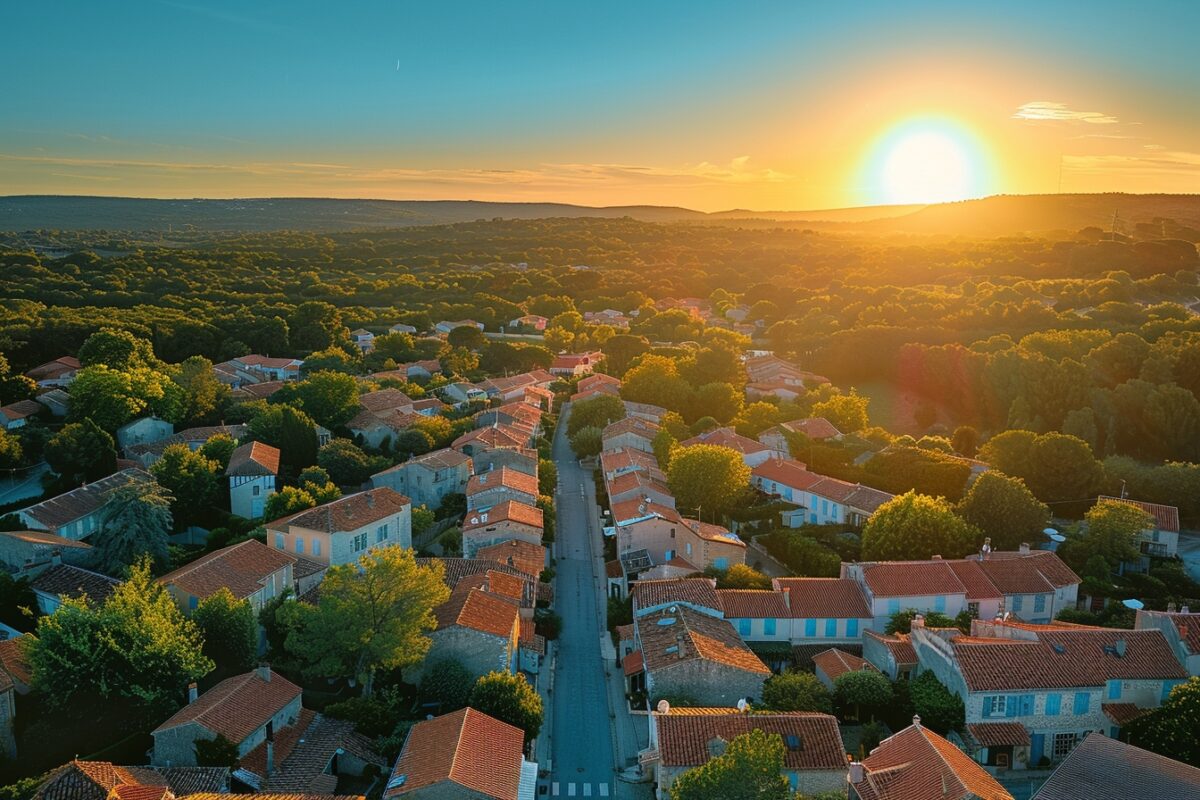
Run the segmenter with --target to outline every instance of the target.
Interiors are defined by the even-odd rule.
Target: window
[[[261,486],[255,483],[252,487],[252,496],[256,497],[260,495],[261,491]]]
[[[889,599],[887,606],[887,613],[889,616],[898,613],[900,610],[900,603],[899,599]]]
[[[275,540],[275,545],[277,549],[285,549],[285,538],[284,534],[280,533],[276,533]]]
[[[743,637],[751,635],[752,629],[752,620],[743,618],[738,620],[738,628],[739,634]]]
[[[763,629],[764,635],[771,636],[776,634],[776,618],[766,618],[763,622]]]
[[[714,567],[719,570],[724,570],[728,569],[728,559],[725,557],[721,557],[714,560]]]
[[[1121,698],[1122,688],[1122,684],[1120,680],[1109,680],[1107,687],[1107,697],[1111,700],[1118,700]]]
[[[1034,609],[1035,613],[1044,613],[1046,605],[1046,596],[1040,594],[1035,596],[1034,601]]]
[[[366,549],[368,545],[367,536],[366,532],[361,534],[356,535],[353,540],[353,548],[354,552],[360,552]]]
[[[856,618],[852,618],[846,620],[846,637],[853,638],[859,636],[859,620]]]
[[[805,619],[805,637],[816,637],[816,619]]]
[[[686,551],[687,555],[692,555],[692,544],[693,543],[690,542],[686,543]]]
[[[1077,737],[1076,733],[1059,733],[1054,735],[1052,754],[1054,760],[1060,760],[1070,754],[1076,745]]]
[[[295,541],[295,552],[298,554],[304,554],[304,541],[301,537],[297,537]]]
[[[972,602],[967,604],[967,609],[970,615],[973,619],[977,619],[979,614],[979,602]]]
[[[1012,597],[1011,610],[1014,612],[1021,612],[1023,605],[1023,595],[1014,595]]]
[[[376,543],[380,543],[384,541],[388,538],[388,524],[384,524],[377,527],[376,532]]]
[[[672,527],[670,530],[670,538],[674,539],[676,534],[676,529]]]
[[[1057,693],[1049,693],[1046,697],[1044,714],[1047,716],[1055,716],[1060,713],[1061,699],[1061,695]]]
[[[937,595],[935,598],[935,611],[939,613],[945,613],[946,607],[946,597],[943,595]]]
[[[836,637],[837,633],[837,620],[832,618],[825,621],[825,637],[829,638]]]
[[[984,698],[983,713],[985,717],[1007,716],[1008,698],[1004,695],[993,695]]]
[[[1086,692],[1076,692],[1074,699],[1074,703],[1073,710],[1075,715],[1083,715],[1089,713],[1090,703],[1090,695]]]
[[[315,537],[312,542],[312,554],[315,556],[321,556],[321,541]]]

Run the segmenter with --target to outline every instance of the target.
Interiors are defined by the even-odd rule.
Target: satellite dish
[[[1055,532],[1055,533],[1048,534],[1049,538],[1054,542],[1058,543],[1062,543],[1066,541],[1066,537],[1059,533]]]
[[[1060,535],[1056,528],[1048,527],[1043,530],[1043,534],[1047,536],[1052,538],[1056,535]]]
[[[1144,608],[1144,603],[1139,600],[1130,598],[1122,601],[1122,604],[1127,608],[1134,610],[1140,610]]]
[[[668,714],[670,711],[670,705],[667,700],[663,699],[658,702],[656,706],[657,712],[664,715]]]

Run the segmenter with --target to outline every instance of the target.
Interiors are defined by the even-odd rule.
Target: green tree
[[[1161,706],[1149,712],[1132,723],[1129,734],[1129,740],[1132,744],[1195,767],[1200,767],[1200,738],[1195,734],[1200,726],[1200,677],[1193,676],[1185,682],[1175,686]]]
[[[730,383],[718,382],[703,384],[695,393],[692,400],[692,413],[694,417],[711,416],[721,424],[728,424],[741,412],[743,405],[743,392]]]
[[[650,354],[646,354],[638,359],[638,363],[625,374],[621,390],[622,397],[627,400],[658,405],[673,411],[682,412],[686,409],[691,399],[692,389],[688,382],[681,377],[675,361],[667,357]]]
[[[114,438],[89,418],[81,422],[67,424],[48,440],[43,451],[43,457],[49,466],[71,485],[78,485],[86,481],[94,481],[116,472],[116,453]]]
[[[915,712],[921,716],[921,724],[943,735],[948,734],[951,730],[962,731],[965,721],[965,709],[962,699],[948,690],[932,672],[925,672],[908,682],[908,693]]]
[[[979,432],[973,427],[964,425],[959,427],[954,430],[951,440],[954,451],[963,456],[969,458],[974,458],[977,452],[979,444]]]
[[[286,648],[306,664],[306,671],[313,675],[327,677],[354,676],[361,682],[364,696],[371,695],[376,672],[381,669],[397,669],[417,663],[426,655],[431,643],[425,633],[436,627],[433,609],[448,599],[449,592],[443,580],[443,568],[439,562],[426,567],[417,565],[412,550],[392,546],[365,553],[356,563],[331,566],[322,582],[319,605],[299,607],[298,624],[287,636]]]
[[[603,428],[612,422],[625,418],[626,410],[621,399],[614,395],[599,394],[594,397],[572,403],[567,426],[568,436],[572,436],[585,427],[594,427]]]
[[[775,404],[759,401],[745,406],[732,423],[738,433],[744,436],[755,438],[764,431],[781,421],[779,407]]]
[[[207,674],[214,666],[203,653],[201,635],[197,626],[183,615],[167,590],[151,576],[149,563],[145,560],[133,566],[128,577],[101,606],[78,599],[65,599],[55,613],[39,618],[36,637],[25,639],[26,654],[32,670],[33,684],[51,706],[71,708],[81,696],[133,703],[149,715],[168,713],[181,701],[183,688]]]
[[[6,357],[0,352],[0,405],[6,405],[21,400],[30,399],[34,397],[38,389],[37,383],[32,379],[24,375],[11,373],[9,363]]]
[[[934,628],[948,628],[957,626],[957,622],[945,614],[935,611],[924,612],[910,608],[901,610],[891,614],[885,627],[885,633],[890,634],[899,633],[910,634],[912,621],[918,615],[922,616],[927,627]]]
[[[217,379],[211,361],[201,356],[192,356],[180,363],[172,378],[181,388],[183,393],[181,418],[188,426],[211,425],[218,421],[230,400],[230,391],[228,386]]]
[[[326,371],[345,374],[353,376],[361,373],[363,366],[363,358],[357,347],[346,347],[332,346],[325,349],[311,354],[305,358],[301,368],[302,374],[306,376],[319,372]]]
[[[80,370],[71,386],[70,421],[79,421],[89,417],[106,431],[112,432],[138,416],[151,414],[173,423],[182,420],[184,389],[164,374],[147,368],[138,368],[125,372],[114,370],[102,364]]]
[[[197,767],[218,767],[235,768],[240,760],[240,753],[237,745],[219,733],[212,739],[196,739],[194,747]]]
[[[448,713],[467,706],[474,683],[470,673],[461,662],[451,659],[443,659],[425,664],[418,692],[424,700],[439,704],[439,713]]]
[[[200,601],[191,618],[200,631],[203,641],[203,653],[215,664],[218,671],[223,677],[245,672],[255,665],[258,647],[258,625],[253,610],[248,601],[236,599],[227,587],[221,587],[217,592]]]
[[[673,452],[668,470],[668,483],[676,499],[677,507],[687,513],[692,513],[697,509],[709,515],[723,515],[732,510],[748,491],[750,471],[737,451],[724,447],[702,444],[678,448]]]
[[[834,395],[823,401],[815,403],[811,410],[811,416],[825,418],[843,433],[857,432],[867,427],[869,423],[868,411],[869,399],[852,391],[848,394],[842,394]]]
[[[281,452],[280,457],[284,472],[294,475],[317,462],[318,441],[315,425],[311,418],[302,411],[287,405],[264,405],[256,409],[248,424],[249,438],[278,448]]]
[[[99,571],[112,575],[120,575],[143,558],[148,558],[156,570],[165,567],[168,561],[168,538],[172,529],[171,495],[154,481],[132,479],[108,493],[101,512],[99,529],[94,535],[93,563]]]
[[[1089,555],[1099,555],[1104,558],[1111,570],[1116,570],[1122,562],[1136,562],[1140,557],[1137,541],[1141,532],[1154,528],[1154,520],[1149,514],[1137,506],[1113,500],[1101,500],[1085,514],[1085,525],[1084,544]]]
[[[440,358],[443,373],[449,377],[460,376],[465,376],[479,368],[479,356],[472,351],[465,348],[454,348]]]
[[[887,678],[880,673],[873,670],[864,669],[846,672],[838,676],[834,681],[834,697],[838,707],[844,710],[854,709],[854,718],[862,720],[862,711],[866,709],[873,721],[877,712],[885,708],[892,700],[893,695],[891,685]]]
[[[569,440],[573,451],[578,458],[585,458],[598,455],[603,448],[602,429],[592,426],[579,429]]]
[[[231,437],[225,434],[216,434],[208,439],[200,448],[198,452],[204,457],[217,463],[219,470],[223,473],[228,466],[232,454],[238,443]]]
[[[359,412],[359,400],[358,383],[353,376],[340,372],[322,371],[312,373],[304,380],[280,389],[272,398],[272,402],[295,404],[318,424],[330,429],[338,427],[350,421]]]
[[[1088,444],[1078,437],[1057,433],[1040,435],[1027,431],[1011,430],[993,437],[980,450],[980,457],[994,468],[1008,475],[1021,478],[1036,497],[1045,502],[1083,500],[1096,491],[1103,479],[1103,467],[1095,458]]]
[[[925,559],[937,554],[946,558],[958,558],[976,549],[981,538],[978,530],[955,514],[951,506],[943,499],[918,494],[910,491],[885,503],[873,514],[864,527],[862,535],[862,557],[867,560],[878,561]]]
[[[317,301],[309,301],[298,306],[287,321],[290,334],[290,345],[298,351],[309,353],[322,350],[336,344],[349,342],[349,331],[342,321],[340,312],[333,304]]]
[[[494,671],[479,678],[470,694],[468,706],[524,730],[526,745],[539,734],[543,721],[543,705],[540,695],[527,683],[523,674]]]
[[[1050,519],[1050,510],[1033,495],[1020,478],[1011,477],[995,471],[989,471],[979,475],[957,507],[960,516],[990,538],[992,547],[999,550],[1015,550],[1023,543],[1039,542],[1043,531]]]
[[[79,362],[85,367],[103,365],[117,371],[126,371],[141,367],[156,367],[158,362],[150,342],[127,331],[114,328],[103,328],[87,338],[78,351]]]
[[[376,471],[385,467],[389,462],[370,457],[349,439],[337,438],[320,448],[317,459],[319,466],[326,471],[333,482],[343,486],[358,486],[365,482]]]
[[[804,711],[832,713],[832,701],[830,693],[817,677],[812,672],[790,671],[771,676],[764,684],[762,701],[767,708],[777,711]]]
[[[771,578],[746,564],[733,564],[727,570],[721,571],[715,576],[718,583],[718,588],[727,589],[749,589],[766,590],[771,588]]]
[[[447,336],[447,342],[451,348],[464,348],[468,350],[477,351],[481,349],[487,344],[487,340],[482,331],[474,326],[468,325],[457,327],[451,330]]]
[[[411,521],[412,535],[414,539],[427,530],[436,522],[436,515],[434,511],[430,510],[424,505],[420,505],[412,509],[411,514]]]
[[[197,522],[212,505],[219,495],[222,480],[220,466],[217,462],[204,456],[200,451],[193,451],[185,444],[174,444],[165,448],[160,458],[149,469],[159,484],[173,499],[171,506],[173,517],[180,522]]]
[[[557,487],[557,467],[554,461],[544,458],[540,458],[538,465],[539,494],[546,495],[553,495]]]
[[[671,785],[670,794],[671,800],[789,800],[792,794],[787,777],[783,773],[785,748],[781,735],[755,729],[732,739],[721,754],[711,758],[705,764],[680,774]]]
[[[654,454],[660,468],[664,470],[669,468],[672,453],[678,444],[678,441],[666,427],[662,427],[656,434],[652,442],[652,446]]]
[[[264,520],[275,520],[316,506],[317,502],[311,493],[304,489],[290,486],[284,486],[277,492],[269,496],[265,502],[264,515]]]

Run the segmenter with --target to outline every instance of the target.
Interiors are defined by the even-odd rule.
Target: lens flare
[[[981,143],[968,129],[951,120],[943,118],[918,118],[906,121],[886,131],[871,149],[866,165],[865,186],[870,202],[889,204],[933,203],[959,200],[982,196],[990,192],[992,184],[989,159]]]

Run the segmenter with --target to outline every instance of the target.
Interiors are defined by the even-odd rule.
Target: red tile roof
[[[594,373],[581,379],[577,384],[577,391],[583,392],[596,387],[604,386],[621,387],[621,381],[613,376],[601,373]]]
[[[212,732],[221,734],[236,744],[260,728],[301,695],[302,689],[275,672],[270,670],[270,680],[264,680],[256,670],[223,680],[194,701],[186,705],[153,731],[155,733],[194,723]]]
[[[987,599],[998,599],[1004,596],[1005,592],[998,588],[993,580],[989,579],[989,572],[977,561],[958,559],[946,561],[946,563],[965,588],[967,600],[971,602]],[[1049,590],[1045,581],[1036,571],[1029,570],[1022,567],[1017,570],[1018,575],[1032,572],[1039,587],[1035,593],[1045,592]],[[1000,573],[1006,573],[1005,569],[1000,571]]]
[[[696,767],[707,763],[711,756],[709,742],[718,738],[728,742],[755,729],[783,737],[794,736],[800,739],[800,748],[786,748],[784,755],[785,768],[789,770],[846,770],[846,755],[836,720],[832,715],[811,712],[757,713],[742,713],[732,709],[706,709],[704,714],[682,714],[673,709],[669,714],[655,716],[659,745],[663,767]]]
[[[352,494],[322,505],[270,522],[265,526],[270,530],[285,530],[287,525],[329,533],[351,531],[400,513],[405,506],[412,505],[409,498],[387,487],[380,487]]]
[[[727,589],[716,591],[722,612],[727,619],[736,618],[768,618],[785,619],[790,617],[786,593],[781,591],[761,590],[735,590]]]
[[[1200,769],[1104,736],[1099,733],[1090,733],[1067,757],[1036,794],[1033,800],[1130,800],[1145,798],[1160,800],[1189,800],[1200,797]]]
[[[851,785],[862,800],[1013,800],[1012,796],[981,766],[944,738],[922,726],[913,725],[886,739],[863,761],[864,779]]]
[[[624,674],[628,677],[641,673],[645,671],[645,663],[640,650],[636,650],[627,654],[622,660],[622,666]]]
[[[756,674],[769,675],[771,671],[744,643],[729,622],[692,609],[680,604],[673,613],[667,609],[634,618],[647,671],[651,672],[669,668],[689,660],[704,660]]]
[[[743,454],[761,453],[769,449],[760,442],[738,434],[732,427],[720,427],[681,442],[681,446],[686,447],[703,444],[725,447]]]
[[[457,626],[504,638],[512,635],[519,621],[519,604],[502,595],[473,586],[464,582],[453,590],[449,599],[434,610],[438,630]]]
[[[467,790],[495,800],[517,800],[521,774],[524,734],[520,729],[470,708],[417,723],[410,731],[383,794],[384,798],[399,797],[445,781],[455,783]]]
[[[715,588],[715,580],[708,578],[678,578],[674,579],[648,580],[637,581],[631,588],[634,611],[680,602],[690,603],[694,605],[719,611],[722,607],[720,598]]]
[[[533,578],[537,579],[545,568],[546,558],[546,548],[540,545],[536,545],[522,540],[510,540],[482,548],[476,552],[477,558],[490,560],[512,567]]]
[[[108,599],[121,583],[118,579],[96,572],[68,564],[58,564],[49,567],[37,575],[29,584],[34,591],[57,597],[79,598],[85,596],[92,602],[98,604]]]
[[[1180,523],[1178,507],[1102,495],[1098,497],[1098,502],[1115,502],[1139,508],[1149,514],[1154,520],[1155,527],[1159,530],[1171,532],[1180,532]]]
[[[1124,726],[1149,712],[1152,709],[1144,709],[1131,702],[1122,702],[1120,703],[1102,703],[1101,708],[1104,714],[1111,720],[1119,726]]]
[[[791,459],[771,458],[754,467],[751,472],[752,476],[796,489],[804,490],[820,481],[821,477],[815,473],[808,471],[803,463]]]
[[[494,488],[500,487],[536,497],[538,496],[538,477],[504,466],[496,469],[471,476],[466,487],[466,495],[469,497]]]
[[[359,398],[359,404],[365,409],[372,412],[379,412],[411,408],[414,400],[402,392],[393,388],[389,388],[363,394]]]
[[[679,524],[683,524],[683,519],[674,508],[651,501],[647,502],[639,498],[632,498],[612,504],[613,522],[618,526],[625,526],[636,520],[657,517]]]
[[[541,509],[518,501],[510,500],[505,501],[484,511],[469,511],[464,519],[462,527],[464,532],[493,525],[505,521],[509,521],[523,524],[538,528],[543,528],[543,513]]]
[[[918,662],[918,657],[908,634],[899,634],[885,635],[868,629],[863,631],[864,635],[876,640],[888,648],[896,662],[898,667],[909,666],[915,666]]]
[[[167,586],[174,586],[189,595],[203,599],[215,594],[222,588],[228,588],[236,599],[245,599],[262,589],[269,577],[297,561],[294,556],[251,539],[215,551],[159,578],[159,582]],[[279,591],[288,587],[278,586]]]
[[[945,561],[933,560],[927,561],[866,563],[862,565],[865,582],[874,597],[925,596],[943,594],[966,594],[966,588]]]
[[[280,459],[280,450],[270,445],[255,441],[237,447],[232,453],[226,472],[226,476],[272,476],[278,474]]]
[[[723,526],[689,518],[683,518],[683,524],[695,533],[700,538],[709,541],[745,548],[746,544],[736,535]]]
[[[832,681],[844,673],[855,671],[867,671],[878,672],[877,668],[863,658],[836,648],[830,648],[812,656],[813,664]]]
[[[19,400],[7,405],[0,406],[0,415],[12,421],[23,419],[40,413],[43,409],[41,404],[33,400]]]
[[[659,465],[653,453],[629,447],[621,447],[615,449],[602,452],[600,458],[602,472],[607,475],[622,471],[637,469],[657,469]]]
[[[780,426],[792,431],[803,434],[812,439],[818,440],[840,436],[841,432],[830,422],[822,417],[795,420],[784,423]]]
[[[778,578],[773,581],[773,585],[789,594],[789,606],[792,618],[856,618],[863,619],[872,617],[872,613],[860,586],[854,580],[841,578]]]
[[[101,508],[112,490],[132,482],[146,482],[154,480],[149,473],[139,468],[128,468],[73,490],[49,499],[24,509],[22,513],[27,514],[38,522],[53,530],[95,512]]]
[[[608,424],[602,431],[602,439],[606,442],[615,437],[625,434],[632,434],[647,440],[652,440],[658,433],[660,426],[640,417],[626,417]]]
[[[517,448],[527,446],[530,440],[529,434],[512,426],[497,423],[483,428],[478,428],[467,432],[453,441],[452,448],[457,450],[469,444],[498,448]]]
[[[64,356],[32,368],[25,373],[26,376],[38,381],[48,380],[58,378],[65,374],[79,370],[82,366],[78,359],[72,356]]]
[[[968,732],[975,741],[985,747],[1014,746],[1029,746],[1031,742],[1029,731],[1023,724],[1015,722],[998,722],[994,723],[979,723],[966,725]]]
[[[25,652],[25,646],[31,639],[35,638],[33,634],[24,634],[17,637],[0,641],[0,669],[14,680],[28,686],[32,684],[32,671]]]
[[[671,490],[664,481],[658,479],[647,470],[634,470],[621,473],[610,480],[607,485],[607,491],[610,497],[621,495],[633,491],[641,491],[645,489],[651,489],[669,497],[673,496]]]

